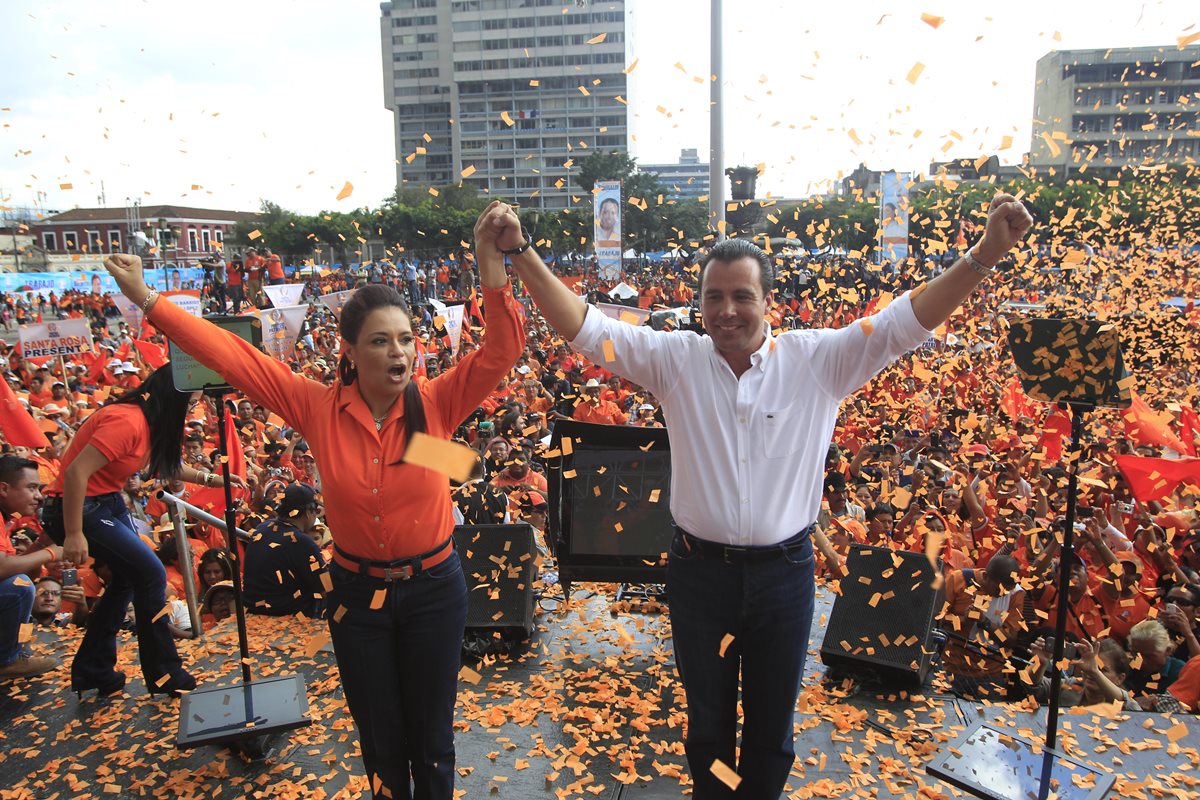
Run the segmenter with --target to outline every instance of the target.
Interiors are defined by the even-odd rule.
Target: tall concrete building
[[[1041,171],[1051,167],[1060,172],[1074,172],[1086,163],[1089,169],[1110,169],[1147,164],[1194,163],[1200,160],[1200,48],[1170,46],[1061,51],[1048,53],[1037,62],[1030,164]]]
[[[710,187],[710,166],[707,161],[701,162],[696,148],[681,149],[678,164],[638,164],[639,171],[654,174],[668,196],[678,199],[708,197]]]
[[[396,0],[380,3],[385,106],[394,113],[398,186],[446,185],[463,181],[488,194],[543,208],[565,208],[582,192],[568,175],[592,150],[627,151],[626,10],[625,0]]]

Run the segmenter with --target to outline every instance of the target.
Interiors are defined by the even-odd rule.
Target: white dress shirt
[[[689,332],[662,332],[612,319],[591,306],[572,346],[601,366],[617,373],[648,389],[660,400],[670,435],[672,471],[670,509],[677,526],[700,538],[734,546],[765,546],[785,541],[815,521],[820,510],[825,459],[842,399],[863,385],[895,358],[916,347],[932,334],[917,322],[907,293],[879,313],[840,329],[789,331],[775,337],[768,330],[763,345],[751,357],[751,367],[738,379],[708,337]],[[605,359],[605,341],[612,341],[612,361]]]

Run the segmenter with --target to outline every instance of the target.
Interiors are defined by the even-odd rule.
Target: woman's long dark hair
[[[181,476],[181,446],[184,424],[190,405],[191,393],[178,391],[173,382],[171,365],[167,364],[155,371],[138,386],[127,391],[113,404],[131,404],[139,406],[147,420],[150,432],[150,444],[149,461],[146,474],[166,479],[175,479]]]
[[[393,288],[385,284],[369,284],[356,290],[343,307],[339,321],[339,332],[344,341],[356,344],[366,319],[373,310],[392,306],[402,311],[409,320],[415,335],[416,326],[409,308],[399,293]],[[403,398],[406,429],[406,444],[416,432],[426,433],[427,427],[422,397],[415,380],[415,371],[410,367],[410,380],[405,389]],[[344,351],[339,357],[338,376],[343,385],[348,386],[354,383],[358,374]]]

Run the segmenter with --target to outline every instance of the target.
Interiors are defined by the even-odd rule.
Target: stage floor
[[[562,613],[547,599],[534,640],[509,656],[484,659],[462,676],[457,717],[458,798],[678,798],[690,795],[681,745],[685,717],[665,613],[611,612],[613,585],[580,584],[571,609]],[[300,671],[306,678],[312,726],[276,736],[266,759],[252,761],[226,748],[175,749],[179,701],[149,697],[136,673],[134,641],[123,641],[120,657],[132,679],[125,694],[110,702],[79,701],[69,692],[67,666],[39,680],[0,684],[0,798],[169,797],[355,798],[368,796],[352,722],[344,703],[325,625],[319,622],[250,617],[252,668],[256,678]],[[963,796],[923,772],[935,750],[980,717],[1035,740],[1043,736],[1045,714],[1017,707],[979,705],[931,692],[915,696],[858,694],[845,698],[821,685],[818,650],[832,601],[822,590],[815,613],[809,673],[795,719],[798,755],[786,797],[831,797],[926,798]],[[1200,722],[1193,716],[1175,719],[1152,714],[1130,714],[1110,718],[1083,713],[1064,717],[1060,740],[1078,758],[1120,773],[1114,797],[1200,797]],[[228,622],[203,642],[183,642],[184,659],[203,685],[239,680],[235,630]],[[67,662],[75,647],[75,635],[41,631],[39,653],[52,649]]]

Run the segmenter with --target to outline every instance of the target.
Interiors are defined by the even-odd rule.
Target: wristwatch
[[[997,272],[996,266],[988,267],[985,265],[975,256],[972,248],[965,251],[962,257],[963,259],[973,271],[985,277],[994,276]]]
[[[532,241],[522,227],[521,232],[524,239],[523,243],[518,247],[511,249],[501,249],[500,252],[506,256],[516,256],[523,253],[532,247]]]

